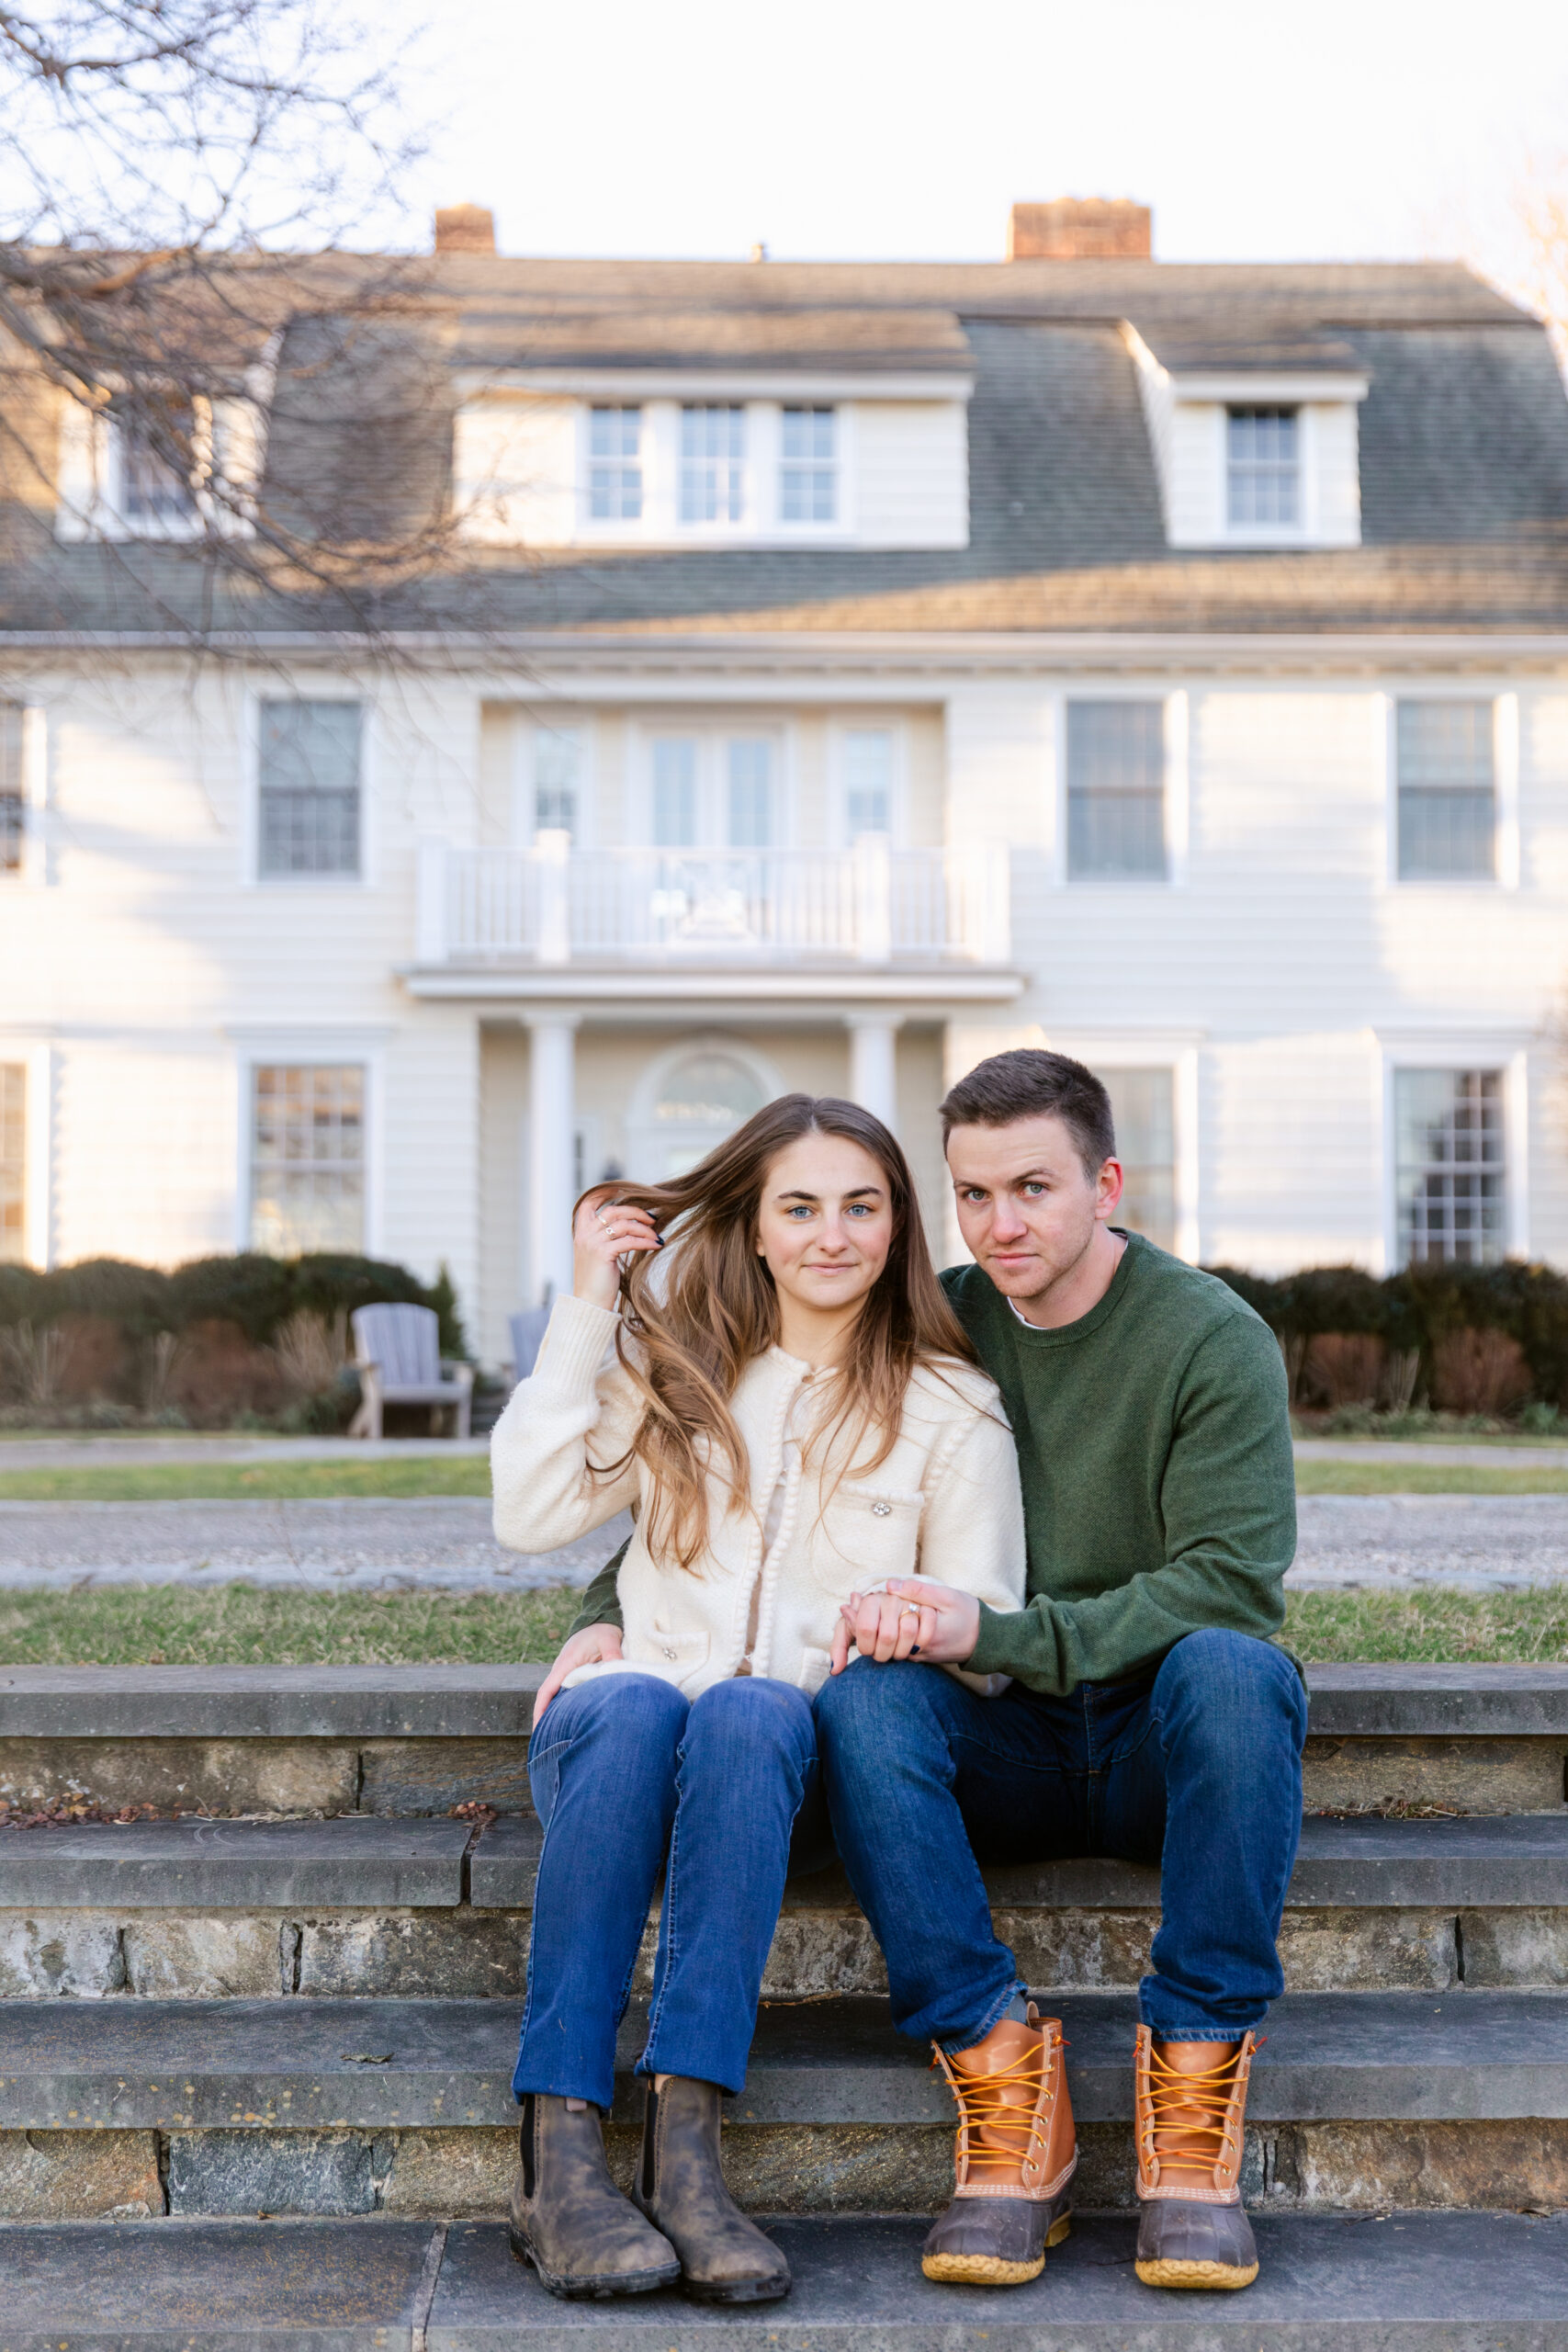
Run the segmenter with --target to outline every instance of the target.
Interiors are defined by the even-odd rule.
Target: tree
[[[167,619],[200,637],[231,612],[300,594],[344,600],[346,623],[379,582],[429,564],[444,545],[439,498],[427,497],[389,529],[342,476],[320,387],[352,403],[361,433],[428,427],[434,355],[420,322],[427,289],[420,264],[345,251],[367,220],[385,217],[413,153],[395,77],[367,28],[326,0],[63,0],[27,15],[0,5],[0,554],[59,607],[73,593],[42,560],[60,539],[97,548],[97,572],[130,573]]]

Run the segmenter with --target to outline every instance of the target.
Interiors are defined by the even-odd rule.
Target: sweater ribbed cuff
[[[979,1634],[972,1653],[962,1664],[965,1671],[977,1675],[1018,1674],[1019,1635],[1034,1623],[1032,1612],[1025,1611],[999,1612],[982,1600],[979,1604]]]
[[[614,1337],[619,1316],[570,1294],[556,1299],[532,1377],[538,1387],[574,1402],[589,1396]]]

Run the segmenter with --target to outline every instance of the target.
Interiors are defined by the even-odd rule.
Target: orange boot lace
[[[1179,2169],[1204,2176],[1207,2184],[1221,2165],[1233,2171],[1239,2162],[1240,2148],[1232,2128],[1231,2101],[1246,2045],[1245,2038],[1219,2066],[1190,2074],[1170,2065],[1150,2043],[1145,2156],[1157,2157],[1161,2177]],[[1168,2147],[1166,2138],[1179,2134]]]

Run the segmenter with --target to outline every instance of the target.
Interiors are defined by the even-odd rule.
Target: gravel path
[[[385,1500],[356,1498],[301,1500],[191,1500],[149,1503],[0,1502],[0,1588],[122,1583],[217,1585],[233,1581],[343,1589],[425,1587],[514,1589],[564,1583],[584,1586],[629,1532],[629,1521],[621,1516],[591,1537],[552,1553],[529,1557],[504,1550],[493,1542],[488,1499],[439,1498]]]
[[[0,1501],[0,1587],[180,1582],[201,1586],[234,1581],[344,1589],[410,1587],[515,1590],[561,1582],[583,1586],[623,1539],[629,1522],[620,1518],[592,1537],[550,1554],[529,1557],[502,1550],[491,1538],[490,1504],[481,1498],[186,1501],[129,1504]],[[1481,1587],[1568,1581],[1568,1497],[1325,1496],[1301,1499],[1301,1544],[1292,1586],[1456,1584]]]

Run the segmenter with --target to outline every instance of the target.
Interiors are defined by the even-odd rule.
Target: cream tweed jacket
[[[626,1666],[673,1681],[691,1698],[741,1668],[757,1595],[751,1670],[813,1692],[825,1681],[840,1601],[887,1578],[919,1575],[970,1591],[1004,1612],[1022,1607],[1025,1584],[1024,1527],[1015,1448],[993,1383],[963,1363],[914,1374],[893,1452],[869,1476],[801,1457],[807,1445],[785,1447],[786,1433],[809,1438],[811,1368],[775,1347],[750,1363],[731,1402],[750,1458],[750,1509],[737,1510],[720,1481],[712,1482],[709,1548],[694,1572],[654,1559],[644,1539],[651,1498],[649,1474],[635,1458],[610,1478],[591,1472],[625,1455],[642,1409],[635,1385],[614,1352],[616,1315],[569,1295],[557,1299],[534,1373],[515,1389],[491,1437],[496,1539],[515,1551],[538,1554],[581,1538],[630,1506],[637,1525],[618,1577]],[[786,1482],[776,1533],[764,1556],[763,1525],[781,1476]],[[574,1683],[614,1667],[585,1667],[569,1678]]]

